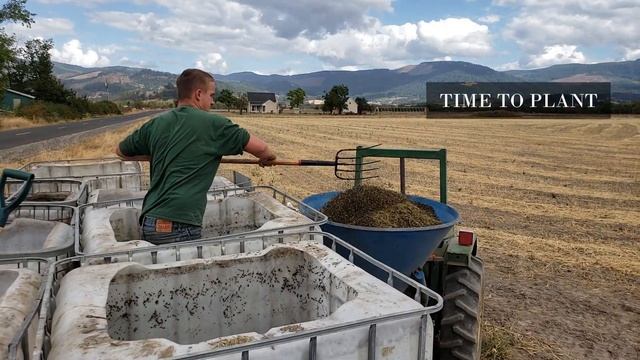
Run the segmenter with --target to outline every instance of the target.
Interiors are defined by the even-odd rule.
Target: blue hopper
[[[417,196],[407,196],[411,201],[430,206],[434,209],[436,215],[443,224],[431,226],[412,228],[384,228],[357,226],[338,223],[330,221],[321,226],[323,230],[336,236],[353,245],[379,261],[409,276],[416,270],[421,268],[434,251],[459,220],[459,214],[454,208],[434,200]],[[312,195],[304,199],[302,202],[319,211],[340,192],[326,192]],[[387,281],[387,275],[356,257],[355,264],[383,281]],[[337,252],[343,256],[347,256],[346,251],[338,247]],[[331,246],[330,242],[324,245]]]

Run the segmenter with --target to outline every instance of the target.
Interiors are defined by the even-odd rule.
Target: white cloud
[[[64,4],[70,4],[78,6],[87,7],[92,7],[96,5],[101,4],[108,2],[110,1],[108,0],[37,0],[38,3],[49,5]]]
[[[92,20],[124,30],[136,32],[143,41],[200,54],[224,54],[225,59],[240,57],[266,60],[286,54],[305,54],[318,57],[326,68],[341,68],[346,66],[357,68],[377,66],[396,67],[437,57],[465,57],[470,58],[488,55],[492,50],[488,27],[466,18],[452,18],[395,25],[387,25],[366,13],[371,9],[391,11],[392,0],[355,0],[335,7],[312,0],[303,0],[293,3],[282,0],[235,0],[212,0],[205,2],[193,0],[184,0],[178,7],[173,0],[152,0],[172,12],[167,16],[156,13],[133,13],[118,11],[98,12],[92,15]],[[222,70],[222,63],[207,64],[207,58],[196,58],[204,67],[208,66]]]
[[[495,70],[501,71],[516,70],[520,69],[520,63],[517,61],[513,61],[515,62],[510,62],[499,65],[495,67]]]
[[[360,68],[356,66],[351,66],[347,65],[349,66],[341,66],[336,69],[336,70],[349,71],[355,71],[360,70]]]
[[[543,53],[531,57],[529,62],[525,67],[534,68],[546,67],[557,64],[576,63],[585,63],[585,57],[583,53],[577,50],[576,45],[554,45],[544,47]]]
[[[101,54],[108,56],[108,55],[112,55],[117,52],[124,50],[122,46],[114,44],[113,44],[105,46],[99,47],[96,51]]]
[[[35,22],[29,27],[28,27],[13,23],[7,25],[5,30],[9,33],[13,33],[17,34],[19,40],[27,40],[37,38],[47,39],[57,35],[68,35],[74,33],[74,24],[70,20],[63,18],[53,18],[35,17]]]
[[[259,12],[261,22],[274,30],[277,36],[290,39],[300,36],[312,39],[316,39],[328,34],[334,34],[345,29],[362,29],[368,27],[370,21],[366,15],[370,10],[392,11],[392,0],[358,0],[342,1],[339,6],[333,6],[329,3],[315,0],[299,0],[295,1],[285,0],[235,0],[240,3],[247,5]]]
[[[322,39],[309,41],[305,39],[299,39],[297,48],[304,48],[307,53],[319,57],[328,63],[340,68],[347,66],[360,67],[380,66],[393,68],[402,66],[412,62],[420,62],[431,58],[459,56],[483,56],[488,54],[492,49],[490,42],[488,28],[465,18],[450,18],[428,22],[422,21],[400,25],[383,25],[377,21],[374,26],[364,31],[354,30],[349,30],[326,36]]]
[[[633,60],[640,59],[640,48],[636,48],[638,49],[625,49],[624,61],[625,60]]]
[[[196,62],[195,67],[212,73],[226,73],[227,69],[227,64],[220,53],[209,53],[204,56],[200,57]]]
[[[152,62],[148,62],[143,60],[132,60],[125,56],[118,61],[119,65],[131,67],[144,68],[154,69],[158,67],[156,63]]]
[[[228,3],[219,8],[209,9],[209,2],[199,7],[191,7],[189,0],[174,10],[174,15],[163,17],[152,12],[146,13],[130,13],[118,11],[98,12],[93,15],[93,20],[120,29],[138,33],[142,40],[156,43],[164,46],[186,50],[204,52],[214,51],[221,52],[227,48],[225,45],[250,49],[261,48],[270,48],[273,44],[274,38],[270,29],[259,23],[257,13],[243,10],[238,4]]]
[[[585,48],[593,48],[604,47],[608,48],[611,56],[611,52],[617,52],[619,57],[623,57],[627,49],[640,49],[640,20],[640,2],[636,0],[568,0],[560,2],[549,0],[494,0],[494,5],[513,5],[520,12],[506,25],[504,33],[505,38],[514,41],[529,55],[542,53],[544,48],[556,44],[572,44]]]
[[[478,20],[479,22],[484,23],[491,24],[499,22],[501,18],[500,17],[499,15],[491,14],[492,15],[488,15],[478,18]]]
[[[418,34],[423,42],[433,47],[443,54],[452,54],[468,56],[479,56],[486,55],[491,49],[489,33],[487,26],[478,24],[471,20],[466,18],[448,18],[441,20],[436,20],[428,22],[420,21],[418,24]]]
[[[73,39],[63,45],[62,51],[55,48],[51,50],[52,59],[55,61],[88,67],[95,67],[106,66],[110,64],[110,60],[105,56],[92,49],[83,50],[82,45],[79,40]]]

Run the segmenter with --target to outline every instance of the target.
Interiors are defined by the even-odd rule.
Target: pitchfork
[[[337,152],[333,161],[327,160],[277,160],[271,163],[274,165],[299,166],[330,166],[334,167],[334,174],[338,179],[345,180],[356,180],[355,172],[361,172],[360,179],[369,179],[379,177],[369,172],[377,170],[378,168],[372,166],[381,160],[363,160],[357,161],[356,153],[357,149],[342,149]],[[259,160],[253,159],[243,159],[223,158],[220,163],[237,164],[259,164]],[[368,149],[381,145],[377,144],[372,146],[360,149]]]

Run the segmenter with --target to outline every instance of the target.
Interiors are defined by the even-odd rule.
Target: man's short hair
[[[181,74],[176,80],[176,84],[178,95],[178,100],[190,98],[193,93],[196,89],[206,89],[209,82],[215,82],[215,81],[212,75],[206,72],[199,69],[185,69]]]

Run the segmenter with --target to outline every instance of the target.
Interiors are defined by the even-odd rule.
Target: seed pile
[[[370,227],[389,228],[423,227],[442,224],[430,206],[413,202],[400,193],[375,186],[365,185],[349,189],[341,193],[325,205],[322,211],[331,221],[344,224]]]

